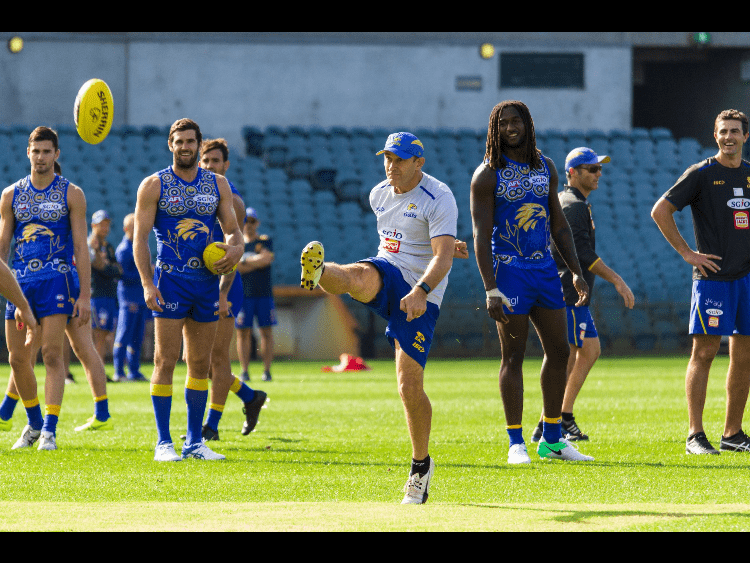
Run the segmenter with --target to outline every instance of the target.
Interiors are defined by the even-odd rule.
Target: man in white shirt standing
[[[311,291],[319,286],[329,293],[337,295],[348,294],[374,311],[390,323],[385,333],[394,348],[399,389],[404,406],[413,450],[412,466],[403,504],[423,504],[427,502],[430,482],[436,466],[428,454],[432,415],[432,405],[424,390],[424,372],[454,257],[468,258],[466,244],[456,240],[458,211],[454,196],[446,185],[422,171],[425,161],[423,144],[411,133],[397,133],[389,136],[385,149],[377,154],[383,155],[387,180],[377,185],[371,192],[370,204],[377,217],[380,243],[377,257],[345,266],[325,262],[323,245],[318,242],[310,243],[302,253],[302,287]]]

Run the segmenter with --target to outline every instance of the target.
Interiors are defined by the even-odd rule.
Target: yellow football
[[[83,140],[89,144],[96,145],[104,141],[110,132],[114,115],[114,106],[113,97],[109,87],[102,79],[92,79],[85,83],[81,88],[75,100],[74,113],[74,118],[78,133]]]
[[[204,266],[215,275],[221,275],[215,270],[214,264],[226,255],[226,251],[223,249],[217,246],[217,243],[212,243],[205,248],[203,255]],[[230,273],[235,272],[238,266],[235,266]]]

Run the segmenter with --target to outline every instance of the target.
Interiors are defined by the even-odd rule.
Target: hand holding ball
[[[217,243],[212,243],[204,250],[203,259],[205,267],[215,275],[227,275],[236,271],[237,267],[236,264],[231,271],[226,274],[220,274],[215,267],[215,263],[220,260],[226,255],[226,251],[218,246]]]

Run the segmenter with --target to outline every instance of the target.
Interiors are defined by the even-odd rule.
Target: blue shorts
[[[589,307],[581,307],[579,308],[567,306],[568,328],[568,333],[569,343],[577,348],[583,348],[585,339],[597,339],[599,336],[592,316]]]
[[[162,313],[153,312],[153,317],[166,319],[181,320],[189,318],[200,323],[206,323],[219,322],[219,278],[215,277],[202,280],[183,279],[162,271],[157,266],[154,281],[163,298]]]
[[[554,261],[550,261],[550,265],[546,267],[529,269],[508,265],[495,258],[495,275],[498,288],[509,300],[514,310],[512,314],[505,308],[505,314],[520,315],[529,315],[534,307],[550,310],[560,310],[566,308],[562,284]]]
[[[400,308],[401,300],[409,294],[413,289],[404,279],[399,269],[383,258],[372,258],[359,262],[372,264],[378,269],[382,277],[384,285],[383,289],[372,302],[365,305],[381,317],[389,322],[385,335],[394,348],[397,340],[405,353],[413,359],[424,369],[426,365],[434,335],[436,324],[440,314],[440,310],[438,306],[432,303],[427,303],[427,310],[424,316],[411,322],[406,321],[407,316]]]
[[[81,293],[72,272],[67,272],[50,279],[19,284],[28,302],[35,317],[39,321],[44,318],[59,315],[72,316],[76,301]],[[7,302],[5,320],[13,320],[17,308],[12,303]]]
[[[118,300],[114,298],[91,298],[91,306],[92,328],[109,332],[114,332],[116,325],[116,321],[119,314]]]
[[[240,275],[236,274],[228,295],[229,314],[231,318],[237,318],[242,309],[244,299],[242,279]]]
[[[235,327],[238,329],[252,329],[256,318],[260,328],[272,327],[277,325],[277,321],[275,313],[275,304],[273,296],[266,298],[246,298],[241,301],[241,306],[239,311],[235,318]]]
[[[732,282],[710,281],[694,281],[691,309],[690,335],[730,336],[735,335],[750,336],[750,275],[742,279]]]

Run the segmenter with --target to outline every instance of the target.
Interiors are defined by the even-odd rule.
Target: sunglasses
[[[590,173],[592,174],[596,174],[603,171],[603,166],[601,165],[593,165],[587,166],[583,165],[585,166],[581,166],[578,168],[585,170]]]

